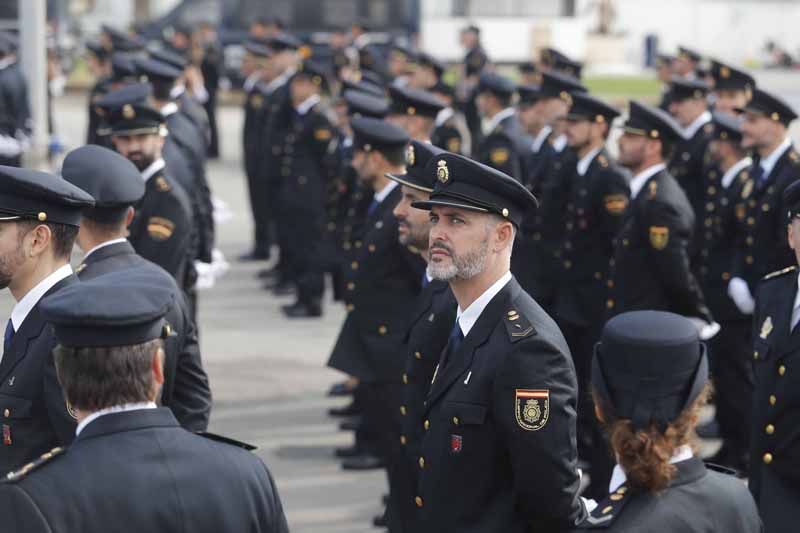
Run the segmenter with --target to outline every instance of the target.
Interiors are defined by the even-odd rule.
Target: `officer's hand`
[[[728,294],[735,304],[741,313],[748,315],[753,313],[755,306],[754,300],[747,284],[743,279],[736,277],[731,279],[728,286]]]
[[[697,329],[699,338],[704,341],[709,340],[715,336],[720,331],[721,327],[719,323],[715,322],[710,323],[705,320],[698,317],[687,317]]]

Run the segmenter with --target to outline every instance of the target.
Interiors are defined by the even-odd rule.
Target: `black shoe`
[[[271,288],[271,290],[274,296],[291,296],[295,294],[296,290],[294,283],[288,281],[284,281]]]
[[[334,453],[335,457],[344,459],[345,458],[357,457],[366,453],[362,448],[356,445],[351,446],[335,448]]]
[[[328,415],[335,417],[346,417],[358,415],[362,412],[356,405],[355,402],[351,402],[351,403],[345,406],[336,408],[332,408],[328,410]]]
[[[289,318],[318,318],[322,316],[322,310],[320,304],[308,303],[303,303],[298,301],[295,304],[282,306],[282,310],[285,316]]]
[[[277,279],[280,274],[280,272],[274,267],[269,269],[262,269],[258,271],[256,277],[262,280],[269,281]]]
[[[357,431],[362,428],[363,422],[361,416],[358,416],[342,421],[339,426],[339,429],[343,431]]]
[[[378,515],[373,518],[373,526],[376,527],[384,528],[388,527],[388,521],[387,512],[385,511],[380,515]]]
[[[375,456],[368,454],[364,454],[349,458],[342,461],[342,468],[345,470],[355,470],[359,471],[384,468],[385,464],[383,460]]]
[[[704,424],[697,426],[696,431],[699,438],[706,439],[716,439],[720,438],[720,430],[719,425],[715,418]]]
[[[327,396],[343,396],[352,395],[354,391],[354,387],[353,387],[347,382],[341,382],[333,385],[329,391]]]
[[[255,249],[248,253],[243,254],[238,257],[239,261],[264,261],[270,259],[270,255],[269,251]]]
[[[263,288],[266,290],[271,290],[283,285],[284,285],[290,282],[284,278],[280,276],[276,276],[274,277],[268,278],[264,281]]]

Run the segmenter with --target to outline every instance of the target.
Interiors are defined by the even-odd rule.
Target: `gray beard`
[[[450,264],[439,264],[432,262],[428,263],[427,272],[432,279],[449,282],[456,279],[461,280],[468,280],[484,272],[489,254],[489,248],[488,239],[485,239],[479,246],[477,250],[471,251],[460,256],[452,254]]]

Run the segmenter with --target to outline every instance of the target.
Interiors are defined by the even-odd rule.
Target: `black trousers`
[[[321,300],[324,292],[324,284],[325,262],[323,246],[323,227],[322,212],[314,212],[306,210],[290,209],[285,211],[281,221],[284,233],[283,237],[282,256],[286,261],[286,266],[297,286],[299,302],[308,303]]]
[[[246,173],[251,211],[254,225],[254,251],[262,255],[269,256],[272,241],[270,229],[270,223],[273,207],[270,203],[269,184],[263,173],[259,171],[259,166],[254,162],[246,162]]]

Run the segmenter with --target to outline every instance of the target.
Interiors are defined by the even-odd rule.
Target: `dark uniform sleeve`
[[[639,236],[647,244],[653,270],[665,290],[678,305],[675,311],[685,315],[698,317],[709,322],[713,320],[707,307],[696,279],[690,269],[687,236],[690,232],[681,216],[670,204],[653,200],[647,208],[645,215],[645,223],[641,228],[646,234]]]
[[[493,134],[486,142],[486,145],[481,162],[518,180],[523,179],[521,163],[519,155],[516,151],[512,141],[504,135]]]
[[[575,372],[568,354],[561,351],[553,345],[534,336],[517,342],[513,353],[508,356],[495,382],[494,399],[494,415],[507,443],[514,479],[514,487],[517,498],[516,505],[520,513],[527,517],[530,531],[559,531],[571,528],[583,518],[585,512],[578,496],[580,481],[577,469],[576,426],[577,383]],[[525,418],[521,409],[525,408],[526,394],[538,395],[538,411]]]
[[[259,459],[265,474],[264,485],[262,488],[266,497],[269,501],[264,502],[271,519],[270,528],[262,533],[289,533],[288,525],[277,488],[277,487],[271,474],[264,463]]]
[[[0,514],[3,518],[3,531],[33,533],[53,533],[38,506],[22,488],[11,484],[0,484]]]
[[[54,337],[51,344],[51,351],[45,361],[43,375],[43,387],[48,415],[52,426],[59,439],[59,445],[64,446],[70,444],[75,436],[77,421],[68,410],[61,386],[57,376],[52,351],[56,343]]]
[[[162,195],[158,204],[153,210],[148,210],[148,217],[142,221],[144,228],[143,236],[136,244],[136,250],[138,254],[167,270],[176,280],[180,286],[184,283],[182,278],[188,257],[188,248],[191,243],[192,231],[190,216],[184,204],[175,200],[175,196],[167,195]]]
[[[212,400],[208,377],[203,366],[196,328],[190,317],[186,304],[182,301],[181,312],[186,331],[183,335],[183,343],[178,355],[172,398],[172,405],[169,406],[182,426],[188,430],[194,432],[207,430],[212,404]]]

